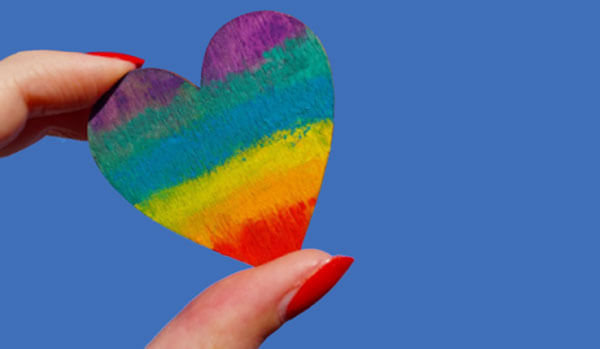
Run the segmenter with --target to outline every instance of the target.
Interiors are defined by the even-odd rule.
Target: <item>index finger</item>
[[[24,128],[28,118],[65,115],[89,108],[126,73],[140,66],[143,61],[132,56],[122,55],[111,55],[117,59],[108,57],[102,53],[91,55],[73,52],[47,51],[24,51],[8,57],[0,62],[0,149],[13,141]],[[131,57],[136,59],[126,59]]]

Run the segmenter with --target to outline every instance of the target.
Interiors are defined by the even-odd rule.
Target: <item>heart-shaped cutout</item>
[[[258,265],[301,247],[319,192],[329,153],[333,126],[333,87],[329,62],[320,41],[310,29],[293,17],[272,11],[261,11],[243,15],[227,23],[212,38],[205,54],[200,88],[170,72],[157,69],[143,69],[132,71],[98,103],[88,125],[89,146],[102,173],[126,199],[145,214],[166,227],[204,246],[252,265]]]

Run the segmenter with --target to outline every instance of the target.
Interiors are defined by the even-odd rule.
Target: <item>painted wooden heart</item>
[[[297,19],[277,12],[261,11],[237,17],[221,28],[212,39],[205,54],[200,88],[170,72],[157,69],[143,69],[132,71],[98,103],[87,125],[91,152],[100,170],[114,187],[131,203],[145,214],[166,227],[204,246],[252,265],[260,264],[301,247],[319,192],[329,153],[333,128],[333,87],[330,67],[325,51],[315,34]]]

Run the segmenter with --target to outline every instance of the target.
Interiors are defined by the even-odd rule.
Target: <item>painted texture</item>
[[[281,13],[262,11],[238,17],[221,28],[210,42],[203,65],[201,89],[173,73],[157,69],[144,69],[131,72],[120,83],[97,107],[88,125],[90,148],[99,167],[112,185],[130,202],[147,215],[172,230],[212,249],[253,265],[260,264],[301,247],[318,195],[329,152],[333,127],[333,89],[328,59],[317,37],[299,21]]]

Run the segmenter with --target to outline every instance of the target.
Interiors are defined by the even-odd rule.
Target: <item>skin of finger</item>
[[[301,250],[282,257],[263,265],[236,273],[212,285],[190,302],[153,340],[147,347],[152,349],[173,347],[182,348],[257,348],[265,338],[283,324],[282,300],[288,292],[298,287],[321,265],[331,258],[330,254],[317,250]]]
[[[64,114],[89,108],[125,74],[136,67],[133,63],[117,59],[87,55],[82,53],[53,51],[24,51],[5,58],[0,63],[0,148],[15,139],[17,134],[23,129],[26,119],[38,117]]]
[[[17,136],[25,127],[27,116],[27,108],[23,100],[19,96],[14,84],[9,80],[2,81],[0,77],[0,149],[14,140]]]
[[[19,133],[17,137],[5,146],[0,149],[0,157],[5,157],[13,154],[33,144],[47,135],[78,140],[87,140],[87,123],[90,113],[90,109],[84,109],[84,110],[52,116],[41,118],[34,118],[27,121],[23,130]]]

